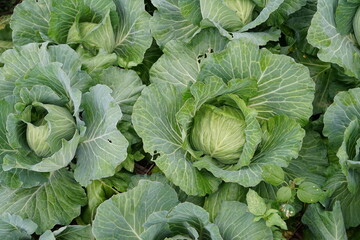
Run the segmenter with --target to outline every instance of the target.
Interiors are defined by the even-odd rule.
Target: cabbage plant
[[[140,180],[137,186],[129,190],[125,193],[114,196],[100,205],[95,219],[92,228],[94,235],[97,239],[114,239],[114,236],[121,236],[125,239],[132,239],[134,238],[152,240],[183,239],[197,239],[202,240],[211,239],[215,240],[230,239],[236,239],[237,236],[242,236],[245,231],[256,239],[272,239],[272,232],[263,219],[257,219],[251,212],[246,204],[234,201],[225,201],[221,206],[221,213],[217,216],[215,220],[210,220],[209,213],[201,207],[190,202],[186,202],[180,203],[177,194],[174,189],[167,184],[156,181]]]
[[[39,1],[31,0],[26,0],[17,6],[14,11],[11,22],[11,26],[13,30],[13,40],[15,45],[22,45],[33,42],[39,42],[50,41],[58,44],[62,44],[66,43],[74,47],[81,56],[83,64],[90,70],[113,65],[119,65],[126,68],[135,66],[142,62],[146,50],[150,47],[152,40],[149,28],[149,22],[150,16],[145,10],[144,2],[140,0],[129,1],[119,0],[104,0],[100,1],[86,0],[69,0],[61,1],[43,0]],[[28,24],[21,24],[26,21]]]
[[[150,72],[152,84],[144,91],[134,106],[133,121],[135,129],[143,140],[145,150],[155,155],[157,165],[173,183],[190,195],[202,195],[215,191],[221,181],[237,183],[246,187],[255,186],[263,180],[264,169],[274,165],[286,168],[292,158],[296,158],[301,147],[304,131],[300,126],[306,124],[311,113],[314,85],[306,68],[297,64],[288,57],[275,55],[264,49],[259,50],[258,46],[240,41],[232,41],[221,51],[213,53],[201,62],[198,71],[192,71],[190,57],[185,50],[180,58],[189,58],[187,72],[169,71],[160,71],[160,65],[174,66],[177,60],[165,55],[159,59]],[[199,63],[194,61],[194,68]]]
[[[156,8],[150,24],[152,34],[159,46],[163,47],[171,40],[180,40],[186,42],[191,41],[202,29],[209,28],[216,28],[224,36],[230,40],[235,39],[251,40],[251,42],[264,45],[269,41],[277,41],[280,36],[280,31],[275,28],[283,23],[288,16],[301,8],[307,2],[304,0],[208,0],[181,0],[177,1],[163,0],[151,0],[152,3]]]
[[[358,98],[360,92],[360,88],[355,88],[348,91],[341,92],[335,97],[334,102],[327,110],[324,116],[324,127],[323,134],[329,138],[329,151],[332,155],[336,154],[340,167],[340,171],[336,172],[328,181],[327,188],[331,190],[331,205],[335,204],[339,199],[341,202],[341,206],[345,221],[347,227],[357,226],[360,222],[359,216],[353,214],[353,210],[352,209],[360,207],[360,203],[357,199],[360,192],[359,184],[358,184],[360,177],[359,162],[360,128],[359,122],[360,116],[360,102]]]
[[[118,101],[124,100],[127,114],[131,114],[131,98],[118,89],[124,89],[108,79],[101,84],[96,84],[103,80],[104,72],[94,79],[81,69],[81,60],[77,53],[67,45],[53,45],[32,43],[6,51],[1,56],[0,61],[5,65],[0,70],[0,142],[1,149],[0,158],[0,212],[15,213],[23,218],[29,218],[39,226],[36,230],[37,234],[42,233],[57,224],[67,225],[80,214],[80,207],[86,204],[86,195],[82,186],[86,186],[94,180],[112,176],[120,169],[127,156],[128,141],[116,127],[123,115]],[[105,76],[122,77],[127,87],[136,86],[136,79],[131,78],[135,72],[125,72],[119,69],[109,69]],[[133,93],[135,98],[137,92],[135,87]],[[38,203],[41,207],[33,209]],[[135,83],[128,84],[129,79]]]
[[[317,12],[316,12],[310,26],[307,38],[310,44],[318,48],[319,48],[318,57],[323,61],[337,64],[345,70],[345,74],[358,79],[360,78],[360,71],[358,67],[360,63],[360,54],[359,43],[360,37],[359,32],[360,14],[359,9],[360,5],[360,1],[356,0],[318,0]]]

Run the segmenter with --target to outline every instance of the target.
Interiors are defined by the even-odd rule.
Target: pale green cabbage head
[[[224,164],[233,164],[238,162],[245,142],[245,134],[244,130],[246,125],[242,112],[234,107],[226,106],[217,107],[206,103],[197,113],[194,119],[194,125],[191,132],[191,141],[195,149],[209,155]]]

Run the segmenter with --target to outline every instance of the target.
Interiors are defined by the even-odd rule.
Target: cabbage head
[[[242,112],[235,108],[225,105],[218,107],[211,105],[205,104],[194,117],[194,125],[191,132],[191,142],[196,150],[204,152],[212,157],[225,164],[232,164],[236,163],[240,156],[245,142],[245,132],[244,132],[246,124]]]

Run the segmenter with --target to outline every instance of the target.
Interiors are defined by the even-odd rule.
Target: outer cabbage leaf
[[[169,211],[165,211],[151,215],[145,225],[145,227],[149,229],[164,225],[169,229],[169,236],[188,236],[192,239],[206,239],[221,240],[223,239],[220,234],[217,226],[209,221],[209,213],[202,208],[191,203],[186,202],[179,204]]]
[[[93,232],[96,238],[101,239],[112,239],[116,236],[122,236],[123,240],[132,239],[156,239],[155,237],[165,233],[166,229],[150,227],[145,229],[144,225],[153,213],[169,210],[176,206],[178,202],[176,193],[170,186],[157,182],[141,180],[137,186],[125,193],[116,195],[111,198],[100,205],[97,211],[97,214],[93,223]]]
[[[93,240],[95,239],[92,233],[92,227],[89,225],[84,225],[86,226],[80,225],[71,225],[63,227],[62,227],[52,232],[52,231],[48,230],[43,234],[40,236],[39,240]]]
[[[324,188],[329,192],[330,200],[327,205],[327,208],[335,207],[336,202],[339,201],[341,202],[341,207],[342,213],[344,220],[345,226],[346,228],[355,227],[360,224],[360,217],[358,214],[354,214],[354,212],[358,212],[360,208],[360,198],[359,200],[360,188],[358,183],[355,188],[353,193],[349,191],[348,187],[348,183],[346,177],[339,171],[332,176],[328,179],[327,183]],[[360,176],[359,174],[355,175],[357,183],[359,182]]]
[[[28,219],[23,219],[20,217],[16,215],[12,215],[8,213],[7,213],[0,215],[0,235],[1,239],[5,240],[9,240],[18,239],[28,240],[32,239],[30,235],[34,233],[38,226],[35,223]]]
[[[279,26],[287,20],[288,16],[296,12],[302,8],[307,2],[307,0],[284,0],[277,10],[272,13],[267,21],[267,24],[274,26]]]
[[[21,188],[17,189],[12,189],[4,187],[0,187],[0,212],[14,214],[30,219],[38,225],[36,232],[37,234],[42,233],[46,230],[51,228],[57,224],[67,225],[76,217],[80,214],[81,205],[82,206],[86,204],[86,196],[84,191],[78,183],[73,178],[72,174],[66,170],[62,169],[51,174],[49,181],[37,187],[26,189]]]
[[[208,211],[210,215],[210,220],[213,221],[219,213],[220,212],[220,208],[223,202],[226,201],[236,201],[245,202],[246,195],[247,191],[247,189],[238,184],[232,183],[222,183],[219,187],[219,189],[215,192],[206,197],[204,205],[204,209]]]
[[[327,149],[324,141],[318,133],[312,130],[308,130],[303,140],[303,144],[301,149],[299,153],[299,157],[291,161],[288,167],[284,169],[287,175],[290,179],[301,178],[305,178],[309,182],[315,183],[321,186],[325,183],[326,179],[326,169],[328,166],[327,153]]]
[[[15,45],[24,45],[28,43],[37,42],[43,42],[48,40],[46,36],[49,27],[49,23],[51,14],[52,5],[52,0],[42,0],[38,1],[34,0],[27,0],[22,3],[15,8],[11,22],[11,27],[13,31],[13,40]]]
[[[347,235],[341,210],[340,202],[338,200],[334,205],[332,211],[327,211],[323,210],[319,204],[313,204],[309,205],[305,213],[302,218],[302,222],[306,224],[310,229],[316,239],[323,240],[333,239],[336,240],[343,239],[343,240],[347,239]]]
[[[215,220],[215,224],[219,227],[220,233],[224,239],[232,239],[236,240],[249,239],[259,240],[266,239],[273,239],[273,235],[271,229],[267,227],[264,220],[254,221],[255,216],[249,212],[248,207],[244,203],[228,201],[225,201],[221,206],[219,213]]]
[[[94,87],[90,88],[90,92],[84,94],[82,106],[83,110],[83,119],[87,128],[84,136],[79,146],[76,154],[77,160],[77,166],[74,173],[76,180],[85,186],[89,184],[91,180],[111,176],[115,174],[117,166],[121,164],[125,159],[127,154],[126,148],[127,150],[128,143],[124,136],[118,130],[116,126],[122,115],[120,108],[111,96],[111,89],[103,85],[97,85]]]
[[[113,90],[111,94],[115,101],[119,105],[124,116],[123,116],[122,120],[130,121],[132,112],[133,106],[137,99],[140,95],[145,86],[142,82],[138,75],[134,71],[121,69],[115,67],[111,67],[101,71],[97,77],[97,83],[107,85]]]
[[[152,83],[165,82],[184,87],[191,83],[196,82],[197,76],[200,70],[201,64],[202,61],[214,52],[223,50],[228,42],[228,40],[223,37],[214,29],[209,28],[200,32],[191,42],[187,44],[177,41],[170,41],[163,50],[164,54],[154,64],[150,70],[150,80]]]
[[[342,35],[340,29],[344,30],[348,28],[340,27],[338,29],[335,14],[338,10],[336,9],[339,2],[344,2],[346,1],[332,0],[318,0],[317,11],[315,14],[310,27],[307,38],[310,44],[311,44],[319,49],[318,56],[322,61],[334,63],[344,68],[346,74],[353,77],[360,78],[360,70],[358,67],[360,63],[360,51],[357,45],[356,47],[355,39],[350,35]],[[346,14],[353,12],[347,8]],[[354,5],[359,6],[359,3]]]
[[[186,1],[182,0],[152,0],[152,3],[157,9],[151,19],[151,24],[150,24],[152,35],[156,39],[157,43],[160,47],[164,47],[166,43],[172,40],[178,40],[186,42],[189,42],[196,34],[200,32],[201,28],[198,26],[193,24],[191,20],[193,18],[196,22],[196,17],[200,16],[198,12],[190,19],[186,18],[181,11],[180,7],[184,4],[183,8],[186,9],[191,6],[188,4],[195,4],[199,1],[194,1],[190,2],[184,6]],[[194,9],[199,9],[199,7],[195,7]],[[191,13],[191,11],[186,11],[187,13]]]

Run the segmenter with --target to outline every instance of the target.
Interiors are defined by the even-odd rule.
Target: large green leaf
[[[319,204],[313,204],[309,205],[305,213],[302,218],[302,222],[306,224],[310,229],[312,233],[316,239],[323,240],[347,240],[346,231],[339,201],[334,204],[332,211],[327,211],[323,210]]]
[[[93,236],[92,231],[92,227],[89,225],[70,225],[68,226],[62,227],[54,231],[53,232],[49,230],[40,236],[39,240],[92,240],[96,239]]]
[[[216,29],[210,28],[201,31],[191,42],[187,44],[177,41],[170,41],[163,50],[164,54],[159,59],[152,67],[150,71],[150,80],[152,83],[163,82],[167,82],[179,86],[186,87],[189,83],[196,82],[198,74],[200,70],[202,60],[207,57],[213,52],[216,52],[224,49],[228,41],[217,32]]]
[[[111,67],[101,71],[101,72],[97,78],[97,83],[109,86],[112,90],[111,94],[115,101],[120,106],[121,110],[124,115],[123,120],[130,121],[132,112],[133,106],[135,102],[140,95],[145,86],[142,82],[138,75],[134,71],[121,69],[115,67]]]
[[[315,14],[310,27],[307,38],[310,44],[318,48],[319,48],[318,57],[323,61],[335,63],[344,68],[346,74],[360,79],[360,70],[358,67],[360,63],[360,49],[355,45],[355,40],[348,35],[341,35],[336,26],[335,17],[335,13],[338,1],[339,0],[318,0],[317,11]]]
[[[113,240],[115,236],[121,236],[123,240],[134,239],[156,239],[155,237],[165,230],[151,228],[145,229],[144,225],[152,213],[169,210],[176,206],[178,202],[176,193],[170,186],[157,182],[141,180],[137,186],[125,193],[114,196],[99,206],[93,225],[93,233],[97,239],[109,240]]]
[[[65,225],[70,223],[73,219],[79,215],[81,206],[86,204],[86,196],[84,191],[79,184],[75,182],[71,173],[64,169],[52,173],[47,183],[37,187],[26,189],[19,188],[17,189],[11,189],[4,187],[0,187],[0,212],[5,212],[18,215],[24,218],[27,218],[39,225],[35,233],[43,233],[45,230],[50,229],[57,224]]]
[[[265,22],[269,17],[271,13],[277,10],[284,0],[279,0],[267,1],[266,5],[258,14],[255,19],[249,22],[244,24],[240,19],[234,10],[230,9],[223,1],[209,0],[211,1],[200,0],[200,3],[202,15],[204,20],[209,20],[218,28],[220,32],[224,32],[224,28],[231,32],[244,32],[257,26]]]
[[[267,227],[264,220],[254,221],[255,216],[249,212],[247,206],[243,203],[238,202],[226,201],[222,205],[218,215],[215,220],[215,224],[219,227],[220,233],[224,239],[245,240],[254,240],[273,239],[273,235],[271,229]]]
[[[52,46],[48,47],[46,43],[42,44],[31,43],[21,47],[4,52],[1,56],[0,61],[4,63],[4,67],[0,69],[0,97],[11,95],[13,95],[14,86],[15,82],[21,80],[22,84],[27,87],[35,85],[32,81],[36,81],[38,84],[50,86],[57,86],[55,90],[59,91],[65,95],[71,95],[70,92],[74,92],[74,90],[69,89],[70,87],[77,88],[83,91],[87,89],[91,83],[91,80],[89,76],[81,70],[81,64],[80,59],[76,52],[66,45]],[[45,81],[50,77],[52,84]],[[5,78],[1,80],[1,75]],[[65,90],[69,93],[64,94]],[[57,81],[56,85],[53,84]]]
[[[17,239],[28,240],[32,239],[30,235],[34,233],[38,226],[35,223],[28,219],[23,219],[20,217],[16,215],[12,215],[8,213],[7,213],[0,215],[0,235],[1,239],[6,240],[12,240]]]
[[[345,91],[356,86],[354,78],[348,76],[343,73],[339,68],[334,66],[333,64],[324,62],[315,57],[309,56],[299,51],[295,51],[291,56],[298,62],[308,67],[311,76],[315,83],[315,97],[313,103],[313,115],[324,113],[331,104],[336,94],[341,91]],[[303,45],[309,45],[308,43]],[[297,18],[293,21],[297,20]]]
[[[360,92],[360,88],[355,88],[345,92],[341,92],[335,97],[334,102],[327,110],[324,116],[324,127],[323,134],[329,138],[329,146],[331,150],[337,151],[341,145],[344,138],[345,129],[347,128],[352,120],[360,118],[360,100],[359,96]]]
[[[207,197],[206,197],[204,205],[204,209],[208,211],[210,215],[210,220],[213,221],[219,213],[220,211],[221,206],[224,201],[239,201],[244,202],[246,197],[247,189],[235,183],[222,183],[219,187],[219,188],[216,192],[211,194]]]
[[[283,114],[293,118],[303,125],[307,123],[308,119],[312,114],[312,105],[314,90],[314,84],[310,76],[307,68],[299,64],[295,63],[293,59],[285,56],[272,54],[268,50],[264,49],[259,50],[258,46],[248,43],[234,40],[229,43],[224,51],[212,55],[204,61],[199,77],[202,80],[213,75],[218,76],[225,81],[235,78],[243,79],[248,78],[257,80],[258,90],[255,96],[251,97],[248,106],[257,110],[259,119],[268,119],[270,116]]]
[[[158,9],[154,13],[154,15],[151,19],[151,23],[150,25],[153,37],[156,39],[157,43],[161,48],[165,46],[165,44],[171,40],[178,40],[188,42],[202,29],[200,27],[192,23],[191,19],[186,18],[186,13],[181,11],[181,5],[183,5],[183,10],[184,8],[187,13],[191,13],[186,9],[191,6],[185,4],[185,0],[151,0],[152,4]],[[193,1],[189,4],[193,4],[197,1]],[[198,17],[198,16],[195,16],[191,18]],[[185,13],[185,16],[182,14]]]
[[[67,43],[68,32],[78,16],[79,15],[86,19],[91,19],[91,17],[100,16],[104,15],[109,9],[115,9],[113,1],[109,0],[98,1],[90,0],[79,0],[75,1],[67,0],[60,1],[53,1],[52,4],[51,18],[49,24],[49,29],[48,33],[50,37],[59,43]],[[94,13],[89,10],[91,9]]]
[[[162,213],[160,214],[156,213],[150,216],[145,226],[148,228],[159,225],[166,223],[167,224],[172,236],[179,235],[197,239],[204,239],[221,240],[223,239],[220,234],[217,226],[209,221],[209,213],[202,208],[198,206],[191,203],[185,202],[186,203],[181,203],[166,213]]]
[[[86,131],[79,146],[76,154],[77,160],[77,166],[75,170],[75,179],[83,185],[85,186],[89,184],[91,180],[98,179],[114,175],[116,171],[116,167],[122,163],[126,159],[128,142],[116,127],[119,120],[121,119],[122,115],[120,108],[111,95],[111,89],[103,85],[97,85],[94,87],[90,88],[90,92],[83,94],[82,107],[84,111],[82,115],[86,126]]]
[[[33,0],[26,0],[15,8],[11,22],[11,27],[13,30],[13,40],[16,45],[24,45],[28,43],[39,42],[43,42],[47,40],[46,37],[49,25],[51,10],[52,0],[39,0],[41,1]]]
[[[360,209],[360,201],[359,197],[360,191],[360,187],[358,183],[353,193],[349,191],[348,187],[348,183],[346,177],[339,171],[329,178],[327,183],[324,188],[329,192],[330,200],[328,204],[329,207],[334,207],[336,202],[339,201],[341,202],[341,208],[346,228],[355,227],[360,224],[360,217],[358,214],[354,214],[354,212],[358,212]],[[360,176],[359,174],[355,175],[357,183],[359,182]]]
[[[120,66],[127,68],[135,66],[141,63],[144,57],[145,51],[151,46],[152,40],[149,23],[150,21],[150,15],[145,10],[144,0],[134,0],[130,1],[122,0],[114,0],[116,5],[119,18],[120,24],[115,31],[116,37],[115,42],[114,51],[118,56],[118,62]]]
[[[302,8],[307,2],[307,0],[284,0],[276,11],[272,12],[267,21],[267,24],[274,26],[279,26],[287,20],[288,16],[296,12]]]
[[[313,131],[307,131],[303,141],[302,147],[299,153],[299,157],[291,161],[288,167],[284,169],[286,173],[286,175],[292,179],[298,178],[305,178],[309,182],[315,183],[321,186],[325,183],[326,179],[326,169],[328,166],[327,153],[327,149],[325,143],[321,137],[317,132]]]
[[[182,139],[180,130],[176,120],[176,114],[184,103],[181,90],[173,85],[160,83],[162,84],[154,84],[145,89],[140,97],[134,106],[133,121],[134,127],[139,135],[143,139],[145,151],[154,154],[158,153],[161,155],[156,160],[157,166],[162,170],[169,180],[179,187],[189,195],[204,195],[212,192],[216,190],[220,181],[207,173],[203,173],[192,166],[192,162],[188,158],[187,153],[182,147]]]

